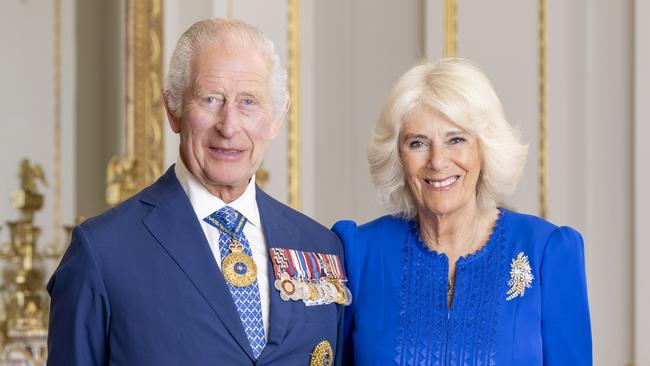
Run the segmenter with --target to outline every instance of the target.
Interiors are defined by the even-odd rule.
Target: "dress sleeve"
[[[590,320],[587,293],[583,239],[578,232],[568,227],[562,227],[555,230],[549,238],[545,246],[541,264],[540,281],[542,296],[542,326],[543,357],[545,366],[571,365],[575,366],[592,365],[592,346]]]
[[[51,298],[48,340],[48,366],[102,366],[107,364],[107,342],[109,315],[109,307],[105,288],[92,252],[81,229],[77,227],[73,233],[72,240],[59,266],[48,283],[47,289]]]
[[[361,263],[359,263],[360,256],[359,252],[360,248],[357,242],[357,225],[352,221],[339,221],[334,225],[332,229],[340,238],[344,248],[345,269],[348,280],[347,285],[352,294],[352,304],[345,308],[343,342],[343,361],[342,365],[350,366],[354,366],[352,331],[354,327],[354,316],[355,300],[361,273]]]

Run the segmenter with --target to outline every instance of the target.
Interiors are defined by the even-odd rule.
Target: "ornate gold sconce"
[[[19,220],[6,222],[10,232],[10,242],[0,245],[0,257],[3,261],[3,275],[4,283],[2,303],[4,310],[3,318],[0,323],[2,352],[0,352],[0,365],[43,365],[47,357],[47,326],[49,309],[47,296],[44,290],[44,258],[54,259],[59,257],[61,253],[50,248],[42,252],[37,249],[37,241],[41,231],[34,223],[34,214],[42,208],[44,200],[37,188],[37,182],[46,185],[45,177],[40,166],[31,164],[25,159],[20,162],[19,174],[21,188],[12,194],[12,204],[21,212]]]

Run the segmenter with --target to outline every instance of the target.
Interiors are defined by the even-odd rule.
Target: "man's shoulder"
[[[272,209],[283,216],[287,220],[294,224],[301,226],[301,229],[305,228],[314,230],[330,232],[330,230],[312,218],[301,212],[279,201],[260,189],[257,190],[258,201],[258,205],[267,205]],[[262,218],[263,221],[266,218]]]
[[[140,191],[126,200],[96,216],[89,218],[80,225],[81,229],[86,232],[93,232],[106,233],[116,230],[126,230],[130,226],[139,224],[144,216],[148,214],[158,201],[162,201],[169,200],[169,196],[174,195],[178,195],[177,189],[173,189],[175,176],[168,171],[155,182]]]
[[[318,243],[336,243],[337,247],[341,247],[337,236],[330,230],[310,217],[287,205],[275,199],[258,188],[257,193],[258,206],[265,206],[260,208],[261,219],[264,224],[264,220],[273,220],[273,217],[264,217],[272,212],[280,216],[298,230],[302,240],[309,240],[311,244],[319,247]]]
[[[125,230],[135,222],[139,222],[142,217],[151,209],[151,206],[143,204],[140,199],[142,194],[142,191],[123,202],[105,211],[98,215],[89,218],[82,223],[79,227],[83,232],[101,236],[112,232]]]

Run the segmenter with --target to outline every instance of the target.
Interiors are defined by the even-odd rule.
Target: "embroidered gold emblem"
[[[531,272],[530,264],[526,255],[522,252],[521,252],[512,260],[510,274],[510,279],[508,282],[509,289],[506,294],[508,295],[506,300],[509,301],[517,297],[523,297],[526,288],[532,288],[531,284],[534,279],[534,277]]]
[[[332,348],[330,344],[326,339],[317,344],[313,351],[311,355],[310,366],[331,366],[333,362],[333,352]]]

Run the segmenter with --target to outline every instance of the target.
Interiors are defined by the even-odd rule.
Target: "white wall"
[[[35,223],[43,229],[39,246],[52,244],[56,229],[61,238],[65,240],[62,228],[55,228],[54,191],[54,62],[54,2],[14,1],[3,1],[0,5],[0,48],[4,49],[0,71],[0,109],[2,113],[0,120],[0,168],[5,176],[0,181],[0,242],[8,242],[9,236],[5,221],[18,218],[19,213],[10,203],[10,193],[19,188],[18,169],[20,161],[25,157],[43,167],[49,186],[38,188],[45,196],[44,208],[36,215]],[[76,199],[74,193],[76,189],[74,158],[76,150],[74,138],[75,120],[74,98],[75,90],[75,60],[74,56],[75,38],[75,6],[73,0],[61,0],[61,145],[61,208],[59,212],[62,225],[72,223],[75,211]]]
[[[635,178],[634,193],[634,207],[635,219],[634,240],[635,276],[634,287],[636,299],[634,310],[635,322],[635,363],[640,366],[650,365],[650,313],[650,287],[647,282],[650,277],[650,245],[650,232],[648,226],[650,222],[650,194],[648,188],[650,184],[650,165],[648,161],[650,154],[650,128],[648,124],[650,118],[650,2],[643,0],[635,0],[635,63],[634,67],[635,79],[635,92],[634,157],[634,174]]]
[[[584,123],[585,147],[583,164],[585,168],[584,200],[586,217],[584,231],[594,339],[595,363],[605,365],[622,365],[632,360],[633,307],[632,300],[632,234],[633,230],[632,185],[632,113],[633,107],[632,60],[632,1],[586,1],[586,83],[586,110]]]
[[[366,221],[381,214],[382,210],[376,202],[376,196],[368,170],[365,151],[371,132],[390,89],[397,78],[423,54],[423,45],[421,13],[423,5],[419,1],[399,2],[387,0],[367,0],[353,1],[340,0],[315,3],[314,30],[314,110],[313,114],[314,140],[305,142],[315,146],[314,179],[315,198],[314,215],[323,225],[330,226],[337,220],[345,218]]]
[[[124,152],[125,120],[125,76],[123,71],[125,66],[125,22],[123,1],[84,0],[75,2],[76,6],[75,24],[77,31],[74,52],[77,67],[75,71],[76,77],[74,103],[76,116],[75,141],[77,152],[74,163],[76,171],[76,214],[87,217],[96,215],[108,208],[105,198],[106,172],[109,160],[114,156],[123,157]]]

